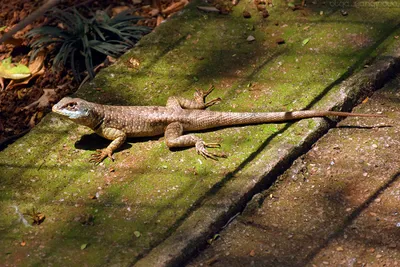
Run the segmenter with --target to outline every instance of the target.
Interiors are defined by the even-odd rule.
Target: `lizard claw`
[[[106,149],[98,149],[97,148],[96,153],[92,154],[91,159],[89,161],[97,164],[101,162],[107,157],[109,157],[113,162],[114,160],[114,159],[112,155],[112,151],[110,149],[104,148]]]
[[[210,88],[206,91],[201,90],[197,89],[196,88],[195,96],[201,97],[204,98],[208,96],[215,88],[213,85],[210,85]]]
[[[221,98],[217,98],[215,99],[214,99],[206,103],[205,102],[205,106],[206,108],[219,103],[222,101]]]
[[[198,141],[195,146],[196,148],[196,152],[200,155],[204,157],[205,159],[210,158],[216,160],[218,160],[218,158],[224,158],[228,157],[226,155],[221,153],[216,153],[210,152],[205,148],[220,148],[221,146],[220,144],[216,143],[206,143],[203,141]]]

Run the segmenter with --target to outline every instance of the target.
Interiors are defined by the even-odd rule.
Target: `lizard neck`
[[[103,123],[104,119],[104,109],[103,105],[98,104],[94,103],[89,103],[90,106],[89,111],[89,116],[80,119],[75,122],[88,127],[95,131],[98,130]]]

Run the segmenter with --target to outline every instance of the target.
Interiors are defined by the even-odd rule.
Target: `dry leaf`
[[[129,10],[129,7],[127,6],[118,6],[111,9],[112,16],[115,16],[120,13],[124,11]]]
[[[160,15],[158,15],[157,19],[156,26],[159,26],[164,20],[164,18]]]
[[[19,244],[23,247],[26,246],[26,242],[24,241],[23,241]]]
[[[50,102],[54,101],[56,97],[56,94],[55,89],[43,89],[44,93],[43,94],[39,99],[28,105],[23,108],[24,109],[29,109],[37,106],[38,109],[46,107],[50,105]]]
[[[188,0],[182,0],[178,2],[176,2],[172,4],[168,7],[162,11],[163,14],[168,15],[176,12],[182,10],[184,6],[188,4]]]
[[[45,51],[41,50],[36,56],[34,60],[35,61],[30,62],[28,67],[32,75],[34,75],[42,70],[44,66],[44,62],[46,55]]]
[[[253,257],[255,256],[255,251],[253,250],[251,250],[249,254],[252,258]]]
[[[17,80],[13,80],[8,84],[7,88],[12,88],[17,86],[24,85],[28,84],[32,79],[45,73],[44,61],[46,56],[45,51],[40,51],[37,55],[34,61],[30,62],[28,68],[31,73],[30,77],[25,78],[27,79]]]
[[[16,46],[21,46],[24,40],[22,39],[11,37],[5,41],[4,40],[4,44],[8,44]]]
[[[152,17],[157,16],[160,12],[161,11],[157,8],[156,8],[154,9],[153,9],[147,13]]]
[[[140,61],[138,59],[134,58],[130,58],[129,62],[132,66],[133,68],[138,69],[140,66]]]
[[[369,100],[369,98],[367,96],[362,102],[362,104],[364,104],[368,102]]]

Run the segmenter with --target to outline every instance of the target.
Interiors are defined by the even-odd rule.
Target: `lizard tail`
[[[379,114],[349,113],[351,112],[326,111],[308,110],[303,111],[281,112],[269,112],[251,113],[245,112],[241,113],[233,112],[214,112],[210,111],[210,113],[206,115],[202,118],[198,118],[202,129],[212,128],[217,126],[232,126],[236,125],[257,124],[267,123],[282,122],[317,117],[328,117],[332,116],[347,117],[386,117],[385,115]]]

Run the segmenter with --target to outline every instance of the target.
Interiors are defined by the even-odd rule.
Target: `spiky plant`
[[[56,10],[53,14],[55,21],[58,22],[57,26],[44,26],[39,28],[33,29],[27,33],[27,38],[35,38],[31,44],[32,50],[31,59],[35,57],[40,50],[51,45],[56,47],[53,51],[57,51],[53,61],[53,69],[64,66],[69,62],[72,71],[75,77],[79,80],[79,75],[82,70],[81,64],[84,62],[84,69],[87,70],[90,76],[94,78],[94,59],[98,64],[107,56],[118,57],[135,44],[142,36],[150,31],[149,27],[134,25],[141,17],[130,15],[128,11],[122,12],[111,18],[104,12],[99,13],[94,17],[90,18],[86,18],[79,13],[75,8],[68,11]],[[101,55],[101,61],[97,56]]]

